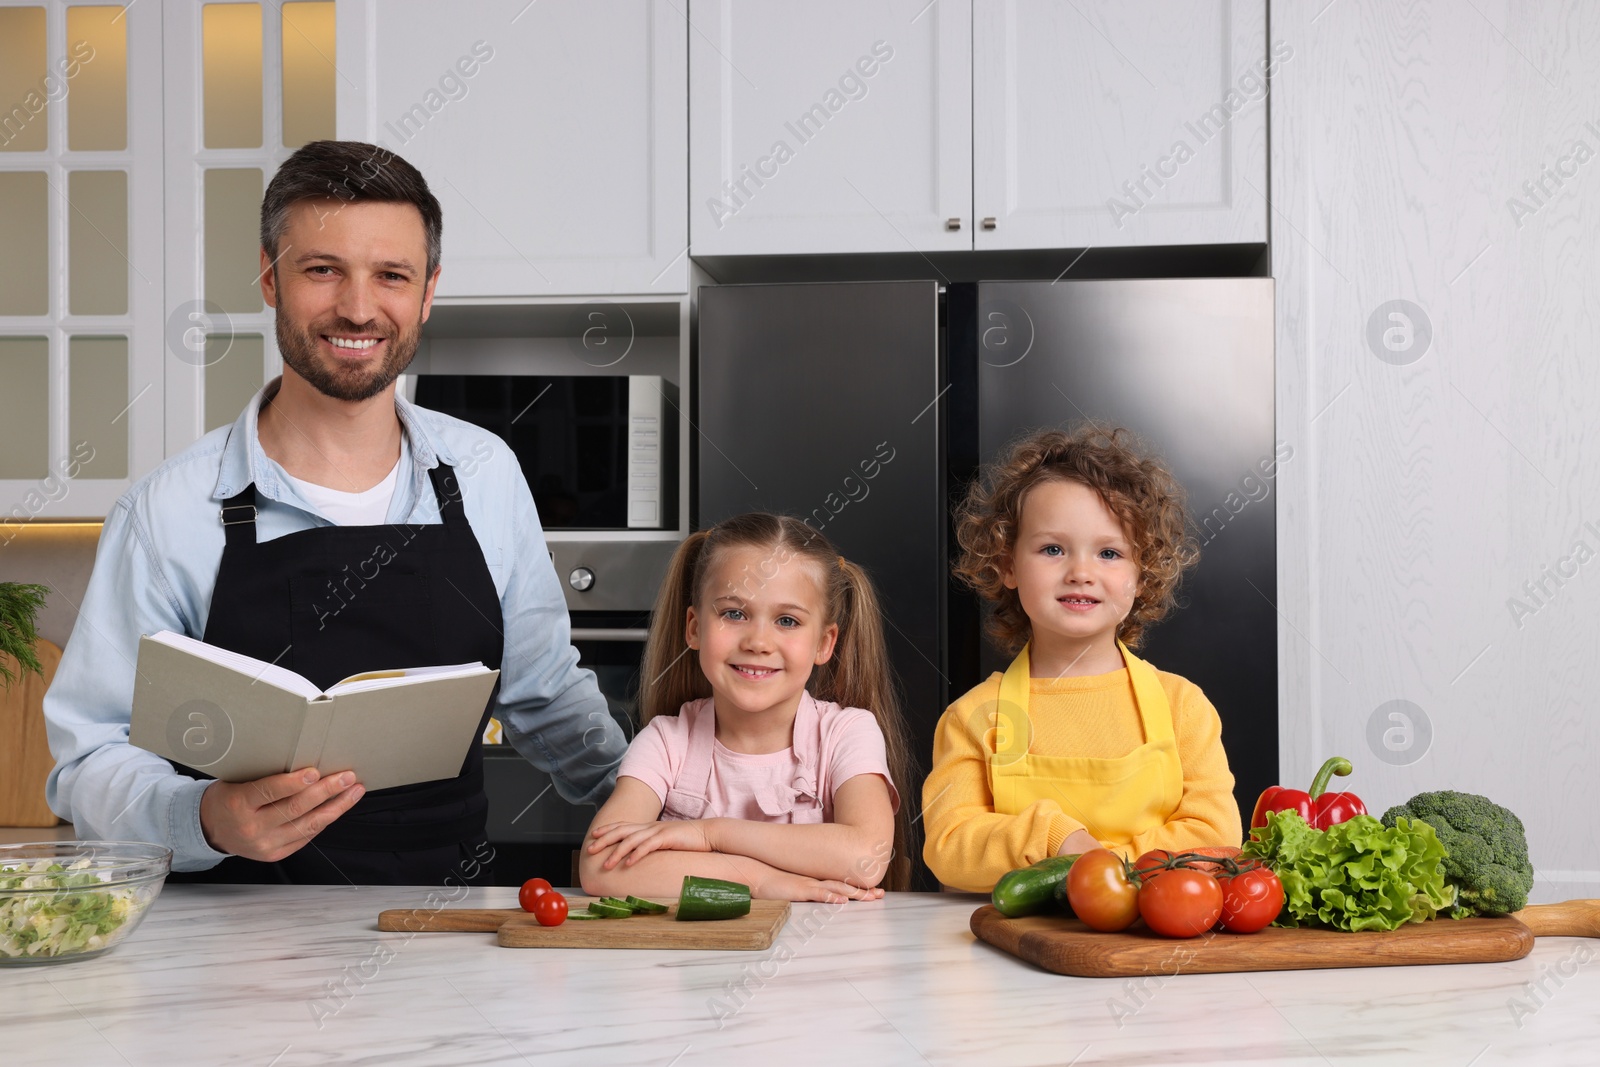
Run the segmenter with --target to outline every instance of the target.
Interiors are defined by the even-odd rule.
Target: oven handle
[[[645,643],[648,637],[648,630],[643,628],[595,628],[575,627],[570,630],[571,641],[620,641]]]

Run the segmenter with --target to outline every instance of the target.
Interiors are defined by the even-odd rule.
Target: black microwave
[[[414,403],[474,423],[500,436],[517,455],[545,529],[588,530],[677,529],[678,440],[676,387],[658,375],[597,375],[579,376],[418,374],[416,379]]]

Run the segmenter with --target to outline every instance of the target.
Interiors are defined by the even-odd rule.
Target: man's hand
[[[1103,847],[1100,842],[1085,830],[1080,829],[1068,835],[1058,850],[1058,855],[1083,854]]]
[[[591,829],[587,851],[594,855],[611,848],[602,865],[605,870],[612,870],[620,863],[631,866],[646,855],[657,850],[704,852],[713,851],[705,820],[666,820],[647,823],[614,822]]]
[[[199,817],[207,843],[215,850],[263,862],[277,862],[300,849],[359,800],[365,791],[350,771],[322,778],[316,770],[308,768],[241,783],[212,782],[202,794]]]

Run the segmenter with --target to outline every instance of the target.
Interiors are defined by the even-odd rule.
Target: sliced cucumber
[[[603,898],[592,902],[587,906],[587,910],[598,917],[609,918],[623,918],[634,914],[631,907],[618,901],[613,903]]]
[[[678,921],[697,921],[731,919],[748,914],[751,909],[751,891],[747,885],[716,879],[686,876],[681,890],[676,917]]]
[[[629,895],[622,901],[632,908],[635,914],[666,914],[669,910],[668,906]]]

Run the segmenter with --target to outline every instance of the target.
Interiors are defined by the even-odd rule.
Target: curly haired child
[[[1160,461],[1140,449],[1129,430],[1090,424],[1071,432],[1044,429],[1019,440],[973,484],[956,518],[961,553],[955,573],[990,604],[989,637],[1014,659],[1004,674],[995,673],[949,706],[936,729],[933,770],[924,784],[925,860],[942,883],[957,889],[988,892],[1003,873],[1055,854],[1109,847],[1130,859],[1152,848],[1180,849],[1240,843],[1242,830],[1217,712],[1198,687],[1132,655],[1148,628],[1169,613],[1180,577],[1199,555],[1186,530],[1182,488]]]

